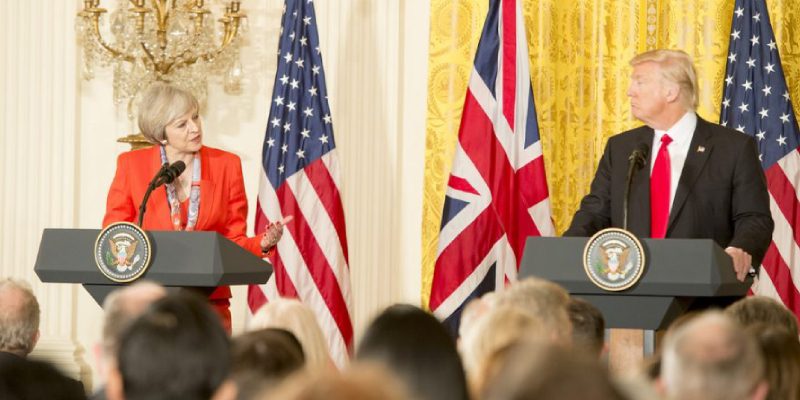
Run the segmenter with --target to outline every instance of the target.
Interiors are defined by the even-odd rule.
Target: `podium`
[[[671,322],[690,310],[716,306],[723,307],[745,296],[752,283],[752,278],[748,277],[744,282],[737,281],[731,258],[712,239],[641,239],[647,263],[644,273],[638,283],[629,289],[618,292],[609,292],[598,287],[589,280],[583,266],[583,254],[588,238],[572,237],[529,237],[527,241],[520,267],[519,278],[534,276],[556,282],[568,290],[571,295],[582,298],[596,306],[602,313],[613,338],[615,331],[632,330],[643,337],[639,356],[652,353],[654,346],[654,331],[668,327]]]
[[[209,294],[219,285],[264,284],[272,272],[271,264],[252,254],[216,232],[198,231],[191,232],[175,231],[147,231],[152,247],[152,262],[149,268],[139,279],[157,282],[168,288],[191,288]],[[94,245],[100,230],[92,229],[44,229],[34,270],[41,281],[47,283],[80,283],[101,307],[106,296],[117,287],[125,284],[112,281],[99,271],[93,255]]]

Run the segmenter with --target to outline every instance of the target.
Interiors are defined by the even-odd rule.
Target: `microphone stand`
[[[633,174],[634,171],[645,163],[644,156],[640,150],[636,149],[629,158],[629,166],[627,174],[626,183],[623,200],[623,229],[627,231],[628,229],[628,221],[629,197]]]
[[[146,192],[140,205],[139,210],[139,216],[137,225],[142,228],[143,218],[146,211],[146,205],[151,194],[153,190],[160,185],[159,181],[160,179],[166,171],[169,165],[168,163],[164,163],[149,184]]]

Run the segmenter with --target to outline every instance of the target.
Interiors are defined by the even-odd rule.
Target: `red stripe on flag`
[[[504,235],[497,221],[491,208],[487,207],[480,215],[461,232],[455,240],[448,245],[436,260],[434,271],[429,307],[433,311],[443,302],[469,277],[495,244]]]
[[[785,262],[780,255],[774,243],[771,243],[765,255],[762,266],[770,277],[776,290],[784,304],[800,319],[800,313],[797,312],[800,310],[800,294],[795,286],[794,286],[789,266]]]
[[[466,180],[462,178],[458,177],[454,175],[451,175],[448,182],[448,186],[454,189],[468,193],[474,194],[475,195],[479,195],[478,191]]]
[[[338,187],[321,158],[307,166],[304,170],[323,206],[330,218],[334,226],[341,246],[345,261],[349,264],[349,259],[348,252],[344,213]]]
[[[353,334],[352,325],[346,303],[344,299],[336,277],[322,250],[316,240],[310,226],[302,212],[294,195],[287,184],[282,184],[277,191],[277,196],[282,206],[282,215],[294,215],[293,223],[287,224],[286,229],[289,229],[301,255],[308,268],[309,272],[334,319],[348,347],[352,341]]]
[[[483,178],[489,186],[492,197],[492,205],[507,235],[516,257],[517,266],[521,258],[525,240],[528,236],[539,234],[525,204],[516,182],[515,171],[511,166],[505,151],[496,138],[492,124],[469,90],[466,97],[459,139],[462,147],[472,161]]]
[[[248,289],[247,299],[247,303],[250,309],[250,313],[254,313],[265,304],[267,303],[267,299],[264,293],[261,288],[256,285],[251,285]]]
[[[549,191],[547,185],[544,160],[541,155],[531,162],[525,165],[516,172],[515,186],[520,193],[521,198],[525,200],[528,208],[541,202],[549,197]]]
[[[501,62],[503,74],[503,98],[502,102],[503,106],[503,113],[507,120],[513,132],[515,128],[514,118],[515,120],[516,86],[516,0],[502,0],[502,18],[500,22],[501,28],[500,36],[502,41],[501,58]]]
[[[794,241],[800,243],[800,230],[796,229],[800,224],[800,213],[797,212],[800,210],[800,204],[798,204],[796,190],[778,163],[776,163],[766,171],[767,182],[769,191],[787,221],[793,228],[793,232],[792,236]],[[794,156],[790,153],[789,157]]]
[[[298,298],[298,293],[288,273],[285,268],[285,266],[279,252],[276,252],[273,256],[273,266],[276,286],[278,291],[282,297],[293,298]]]

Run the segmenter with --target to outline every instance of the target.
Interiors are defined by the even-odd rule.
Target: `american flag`
[[[550,211],[549,198],[530,77],[524,19],[519,2],[515,0],[491,0],[475,58],[464,105],[453,166],[447,185],[429,306],[432,311],[455,333],[463,306],[469,300],[495,289],[502,289],[505,283],[515,280],[525,241],[528,236],[552,235],[554,231]]]
[[[313,0],[286,0],[283,13],[277,68],[263,148],[263,170],[259,187],[255,226],[258,232],[263,231],[265,225],[291,215],[294,219],[287,224],[273,259],[274,273],[265,285],[249,287],[247,300],[252,312],[266,302],[279,296],[298,298],[313,310],[326,337],[333,361],[340,367],[347,362],[353,339],[351,295],[345,222],[339,187],[339,171],[320,49]]]
[[[720,120],[721,124],[753,136],[757,139],[761,162],[767,178],[771,211],[775,224],[772,241],[764,257],[757,282],[753,288],[755,294],[770,296],[781,301],[796,314],[800,316],[800,246],[800,218],[800,201],[797,196],[800,185],[800,154],[798,148],[800,131],[793,110],[765,0],[735,0]]]

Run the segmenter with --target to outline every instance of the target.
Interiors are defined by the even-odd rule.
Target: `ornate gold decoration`
[[[626,93],[630,69],[628,62],[635,54],[654,48],[680,48],[693,56],[698,71],[700,98],[699,115],[711,121],[718,120],[725,61],[734,2],[727,0],[639,0],[628,2],[611,2],[599,0],[539,0],[523,2],[528,38],[532,80],[545,161],[553,215],[557,232],[563,232],[568,226],[581,199],[587,192],[608,137],[642,124],[631,117]],[[428,106],[422,234],[422,304],[427,307],[433,274],[445,187],[450,170],[469,74],[487,8],[487,0],[431,0],[431,21],[428,90]],[[775,0],[767,3],[793,101],[800,100],[800,0]]]
[[[95,66],[112,66],[114,73],[114,100],[118,105],[127,100],[129,118],[133,116],[132,101],[138,92],[155,81],[167,81],[191,91],[202,101],[206,95],[208,75],[225,73],[224,88],[230,95],[241,92],[242,67],[239,57],[242,33],[246,25],[246,16],[240,9],[240,1],[233,0],[226,5],[220,19],[220,29],[215,31],[213,17],[204,0],[119,0],[117,9],[110,14],[108,27],[104,28],[102,16],[109,11],[100,7],[100,0],[84,0],[84,9],[78,13],[76,25],[78,39],[83,48],[83,77],[88,80],[93,78]],[[106,40],[109,31],[112,41]]]

